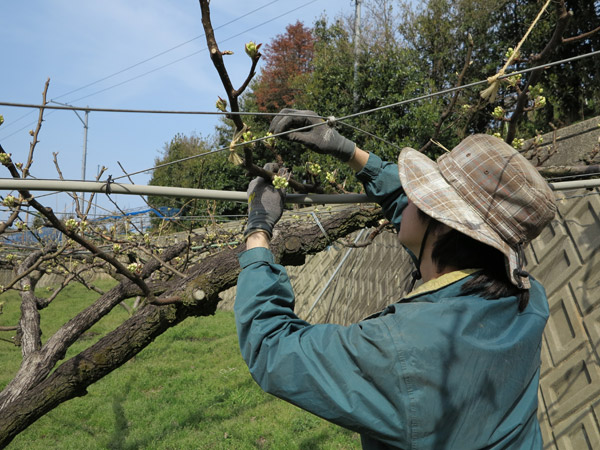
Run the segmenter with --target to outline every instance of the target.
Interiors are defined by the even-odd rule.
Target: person
[[[241,266],[234,309],[241,353],[255,381],[266,391],[338,425],[360,433],[363,449],[542,449],[542,441],[537,415],[541,338],[550,311],[543,287],[524,270],[523,248],[553,219],[556,209],[553,193],[546,182],[522,155],[498,138],[484,134],[469,136],[435,162],[415,150],[404,147],[396,164],[382,161],[377,155],[362,150],[311,111],[283,110],[272,120],[270,131],[318,152],[334,155],[354,168],[369,198],[381,205],[384,216],[397,228],[400,242],[414,255],[423,284],[379,313],[349,326],[307,323],[294,314],[294,293],[284,267],[275,263],[268,248],[273,229],[282,214],[284,195],[260,177],[249,183],[249,215],[246,233],[246,249],[238,257]]]

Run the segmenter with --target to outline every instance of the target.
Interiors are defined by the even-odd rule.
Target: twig
[[[530,61],[538,63],[539,69],[533,70],[521,94],[517,99],[515,109],[509,121],[509,125],[507,135],[505,141],[511,144],[515,137],[518,123],[522,115],[528,101],[527,94],[530,86],[535,86],[540,78],[544,70],[543,64],[548,60],[552,53],[561,42],[563,34],[566,28],[569,19],[571,15],[566,9],[564,0],[561,0],[557,7],[557,13],[558,17],[554,32],[550,40],[539,54],[533,56]]]
[[[182,278],[184,278],[187,276],[185,274],[179,271],[173,267],[153,253],[140,246],[139,245],[138,250],[154,259],[160,263],[162,267],[163,267]]]
[[[131,177],[129,175],[125,170],[121,163],[118,160],[117,163],[126,177],[128,178],[131,184],[135,184]],[[153,208],[143,195],[138,196],[142,199],[142,200],[149,208]],[[105,166],[104,168],[103,166],[103,170],[106,170]]]
[[[256,64],[262,55],[258,52],[252,60],[252,65],[249,76],[239,90],[234,89],[223,60],[223,55],[218,47],[210,17],[209,0],[199,0],[202,16],[202,23],[211,59],[220,78],[229,100],[231,112],[239,113],[239,105],[238,98],[246,87],[253,76]],[[253,176],[260,176],[267,180],[272,180],[275,174],[258,166],[253,163],[253,158],[252,151],[248,146],[244,146],[244,168]],[[288,181],[291,188],[301,193],[307,193],[311,192],[309,187],[292,179]],[[234,123],[237,133],[244,128],[244,124],[239,114],[232,114],[227,116]]]
[[[44,110],[44,107],[47,103],[46,98],[49,85],[50,81],[50,78],[48,78],[45,83],[44,89],[42,95],[42,105],[39,109],[38,119],[36,128],[32,135],[33,138],[30,144],[30,148],[26,164],[25,165],[22,170],[23,178],[26,178],[29,172],[29,170],[33,162],[33,156],[36,145],[39,141],[38,136],[42,126]]]
[[[583,33],[579,35],[567,38],[562,38],[562,43],[567,44],[582,40],[588,38],[594,34],[600,32],[600,26],[595,29],[585,33]]]
[[[18,326],[0,326],[0,332],[7,331],[16,331],[18,328]]]
[[[25,270],[21,272],[6,285],[4,289],[9,289],[22,279],[28,276],[36,270],[37,270],[42,263],[58,256],[63,253],[66,248],[66,245],[54,253],[49,255],[44,255],[36,261]],[[53,247],[49,247],[47,251],[51,251]]]
[[[437,140],[439,137],[442,125],[454,108],[462,90],[456,90],[447,108],[441,115],[439,120],[435,124],[435,130],[431,139],[418,151],[422,152],[426,151],[430,146],[433,140]],[[456,83],[456,87],[462,86],[464,77],[470,65],[474,43],[470,33],[467,40],[468,46],[467,53],[463,67],[459,75]]]
[[[345,247],[356,248],[361,248],[366,247],[372,244],[374,240],[384,229],[390,225],[390,222],[387,220],[381,222],[376,229],[371,232],[367,238],[363,241],[359,243],[345,242],[344,245]]]

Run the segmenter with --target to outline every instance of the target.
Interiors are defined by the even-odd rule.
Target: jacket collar
[[[444,274],[437,278],[428,281],[419,286],[404,297],[403,300],[411,298],[421,294],[438,290],[458,281],[461,280],[474,273],[482,269],[463,269]]]

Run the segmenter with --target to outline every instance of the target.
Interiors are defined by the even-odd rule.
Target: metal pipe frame
[[[0,178],[0,189],[7,190],[54,191],[103,193],[131,195],[147,195],[228,201],[247,202],[246,192],[200,189],[160,186],[155,186],[89,181],[80,181],[36,179],[30,179]],[[365,194],[287,194],[286,203],[317,204],[340,204],[367,203],[371,202]],[[548,183],[552,190],[557,191],[575,189],[600,187],[600,179]]]

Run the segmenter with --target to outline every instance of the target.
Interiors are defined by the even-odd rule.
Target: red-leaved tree
[[[295,96],[298,91],[299,79],[312,71],[312,61],[314,49],[314,37],[310,29],[304,26],[302,22],[298,21],[286,27],[286,32],[277,36],[269,45],[264,48],[263,55],[264,65],[260,77],[254,87],[254,92],[259,111],[278,111],[283,108],[293,106]]]

